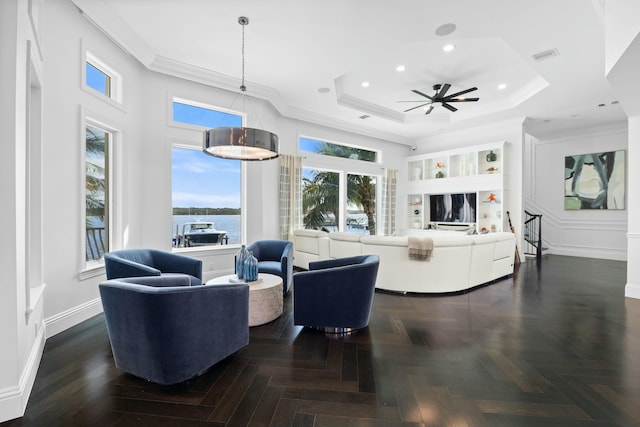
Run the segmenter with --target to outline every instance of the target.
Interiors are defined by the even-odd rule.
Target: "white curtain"
[[[381,204],[382,214],[381,216],[382,220],[381,229],[385,235],[394,235],[395,231],[396,217],[395,219],[396,205],[396,196],[397,174],[397,170],[389,169],[384,168],[382,176],[382,199]]]
[[[280,162],[280,188],[279,195],[280,237],[284,240],[288,239],[293,230],[301,228],[302,214],[302,158],[299,156],[284,154],[279,156]]]

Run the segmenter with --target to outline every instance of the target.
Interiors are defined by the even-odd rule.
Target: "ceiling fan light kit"
[[[474,87],[467,89],[448,95],[447,94],[452,84],[446,83],[444,84],[433,84],[434,95],[432,96],[426,94],[418,90],[413,90],[411,91],[426,98],[430,101],[414,107],[404,110],[405,113],[422,107],[428,106],[425,115],[431,113],[435,103],[440,103],[445,108],[452,112],[458,111],[455,107],[449,104],[457,102],[477,102],[480,98],[467,98],[462,96],[478,89]],[[403,102],[423,102],[421,101],[400,101]]]

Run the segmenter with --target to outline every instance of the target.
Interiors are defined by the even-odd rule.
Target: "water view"
[[[179,236],[183,231],[183,225],[190,222],[214,222],[214,228],[219,231],[225,231],[228,238],[227,244],[241,244],[241,215],[201,215],[197,216],[189,215],[173,215],[172,235],[175,239],[177,233]]]

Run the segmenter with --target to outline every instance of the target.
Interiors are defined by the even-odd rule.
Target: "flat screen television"
[[[471,224],[476,222],[476,193],[454,193],[450,194],[429,195],[430,211],[430,222],[445,223],[466,223]]]

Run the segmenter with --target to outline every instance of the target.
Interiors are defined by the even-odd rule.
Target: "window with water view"
[[[196,146],[175,145],[172,149],[172,243],[175,248],[229,244],[238,244],[242,241],[241,191],[241,161],[217,158],[203,153],[200,145]],[[242,116],[219,111],[200,104],[181,100],[173,102],[173,121],[208,128],[227,126],[242,126]],[[203,128],[194,129],[200,136]]]

